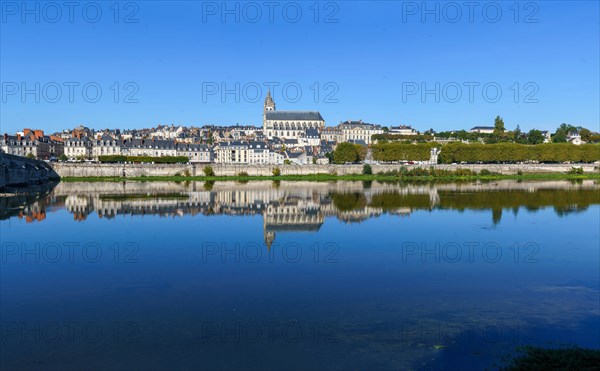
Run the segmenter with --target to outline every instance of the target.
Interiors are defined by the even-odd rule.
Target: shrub
[[[571,167],[571,168],[568,172],[568,174],[580,175],[584,173],[583,168],[581,167]]]
[[[480,171],[480,175],[483,176],[487,176],[491,175],[491,172],[487,169],[483,169]]]
[[[474,143],[470,144],[456,143],[451,143],[444,146],[440,154],[440,162],[445,163],[458,163],[462,162],[473,163],[479,162],[486,163],[512,163],[530,161],[535,161],[545,163],[580,162],[588,163],[600,160],[600,146],[596,144],[586,144],[578,146],[569,143],[526,145],[511,143],[484,144]]]
[[[203,174],[204,172],[205,176],[210,177],[215,176],[215,173],[213,167],[209,165],[208,165],[203,168]]]
[[[58,157],[58,159],[59,161],[64,162],[68,160],[68,158],[64,153],[62,154]]]
[[[247,177],[249,176],[247,172],[241,171],[243,172],[239,172],[238,175],[238,177]]]
[[[518,171],[517,172],[517,176],[523,176],[523,172],[520,170]]]
[[[281,171],[279,167],[275,167],[272,171],[273,176],[277,177],[281,175]]]
[[[364,164],[362,172],[365,175],[371,175],[372,173],[372,169],[371,165],[367,164]]]
[[[374,160],[387,162],[408,161],[425,161],[430,159],[431,155],[431,149],[435,147],[440,147],[440,145],[436,143],[421,143],[417,144],[394,142],[389,143],[380,143],[372,145],[372,151]]]

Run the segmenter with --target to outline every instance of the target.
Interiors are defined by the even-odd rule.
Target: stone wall
[[[128,177],[151,176],[168,176],[181,175],[204,176],[203,169],[205,165],[195,164],[102,164],[77,163],[51,163],[52,168],[62,177]],[[271,176],[274,168],[278,167],[283,175],[306,175],[327,173],[341,175],[362,173],[363,165],[245,165],[223,164],[212,164],[216,176],[234,176],[244,171],[251,176]],[[597,171],[597,164],[579,164],[575,165],[567,164],[524,164],[520,165],[512,164],[463,164],[459,165],[433,165],[437,169],[453,170],[462,169],[468,169],[479,172],[484,169],[503,174],[515,174],[519,171],[526,172],[554,172],[563,173],[568,171],[574,166],[581,166],[586,173]],[[400,169],[401,165],[372,165],[373,173],[376,173]],[[417,167],[428,168],[432,165],[403,165],[409,169]]]
[[[0,190],[6,187],[23,186],[34,184],[41,184],[53,180],[59,179],[59,175],[46,162],[34,159],[29,159],[24,157],[7,154],[0,152]]]

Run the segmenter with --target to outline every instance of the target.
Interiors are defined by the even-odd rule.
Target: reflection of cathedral
[[[334,217],[343,222],[354,223],[383,215],[408,216],[415,210],[450,209],[491,209],[493,223],[500,223],[503,208],[515,209],[524,206],[530,209],[551,206],[561,212],[575,212],[590,205],[600,203],[599,186],[592,181],[585,181],[580,184],[562,183],[521,183],[500,181],[492,184],[463,184],[457,183],[424,185],[420,184],[399,186],[393,183],[373,184],[366,188],[359,182],[316,183],[308,182],[284,182],[275,186],[268,182],[251,182],[244,184],[229,182],[218,182],[211,186],[211,190],[205,190],[202,182],[179,183],[165,182],[87,183],[61,183],[51,191],[36,192],[30,196],[0,197],[0,220],[16,216],[29,221],[44,221],[48,213],[64,207],[78,221],[83,221],[95,211],[99,218],[113,218],[119,215],[157,215],[167,217],[181,217],[198,214],[238,216],[261,215],[263,219],[263,236],[267,249],[271,247],[278,233],[305,232],[318,232],[328,217]],[[561,205],[559,200],[564,200],[569,204]]]
[[[324,221],[324,217],[319,205],[311,202],[294,197],[291,197],[284,202],[278,201],[268,205],[263,213],[263,230],[266,244],[269,249],[275,238],[275,232],[295,232],[302,231],[315,232],[319,230]]]

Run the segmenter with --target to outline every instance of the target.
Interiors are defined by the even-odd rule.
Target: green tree
[[[592,141],[593,135],[593,134],[589,129],[585,128],[581,128],[579,132],[580,135],[582,140],[586,142],[588,142]]]
[[[575,126],[569,125],[571,124],[562,123],[557,129],[555,133],[552,138],[553,143],[562,143],[567,142],[567,136],[572,132],[578,131],[578,130]]]
[[[371,175],[372,173],[372,169],[371,165],[367,164],[364,164],[362,172],[365,175]]]
[[[279,167],[275,167],[272,171],[273,176],[277,177],[281,175],[281,171]]]
[[[350,163],[354,163],[359,161],[359,153],[356,146],[354,144],[346,142],[338,144],[334,152],[334,162],[338,164],[342,164],[350,162]]]
[[[499,136],[504,133],[505,129],[505,127],[503,119],[499,116],[497,116],[494,121],[494,135],[498,135]]]
[[[68,158],[64,153],[62,154],[58,157],[58,159],[59,161],[64,162],[68,160]]]
[[[203,174],[204,172],[205,176],[210,177],[215,176],[215,173],[213,168],[211,168],[213,167],[208,165],[203,168]]]
[[[522,132],[519,125],[517,125],[516,129],[512,132],[513,140],[516,143],[521,143],[522,139]]]
[[[528,132],[527,137],[527,142],[530,144],[540,144],[544,142],[544,136],[540,130],[533,129]]]
[[[28,153],[25,157],[29,159],[35,159],[35,155],[34,157],[33,153],[29,152],[31,153]]]

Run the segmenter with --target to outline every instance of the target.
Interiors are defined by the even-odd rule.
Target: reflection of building
[[[320,205],[297,197],[288,197],[282,201],[276,201],[268,205],[263,213],[263,217],[264,221],[263,228],[265,236],[265,242],[269,248],[274,241],[276,232],[293,232],[304,231],[315,232],[319,230],[324,221],[324,216],[320,209]]]
[[[499,223],[503,208],[523,208],[536,209],[551,205],[559,213],[577,212],[593,204],[600,204],[599,186],[592,180],[576,184],[561,181],[540,183],[504,181],[489,183],[474,182],[470,183],[426,184],[419,183],[399,186],[394,183],[381,184],[374,182],[367,187],[359,182],[343,183],[284,182],[273,185],[269,182],[249,182],[245,184],[230,182],[217,182],[207,187],[201,182],[178,183],[166,182],[81,183],[61,183],[53,190],[38,190],[29,196],[0,197],[0,219],[20,216],[28,221],[42,221],[53,210],[64,208],[74,215],[74,220],[83,221],[95,210],[99,218],[113,218],[119,215],[153,215],[175,217],[198,214],[235,216],[260,215],[263,219],[263,237],[268,249],[274,243],[277,233],[318,232],[329,216],[341,221],[355,223],[384,215],[407,216],[416,210],[449,209],[461,210],[470,209],[492,209],[492,222]]]

